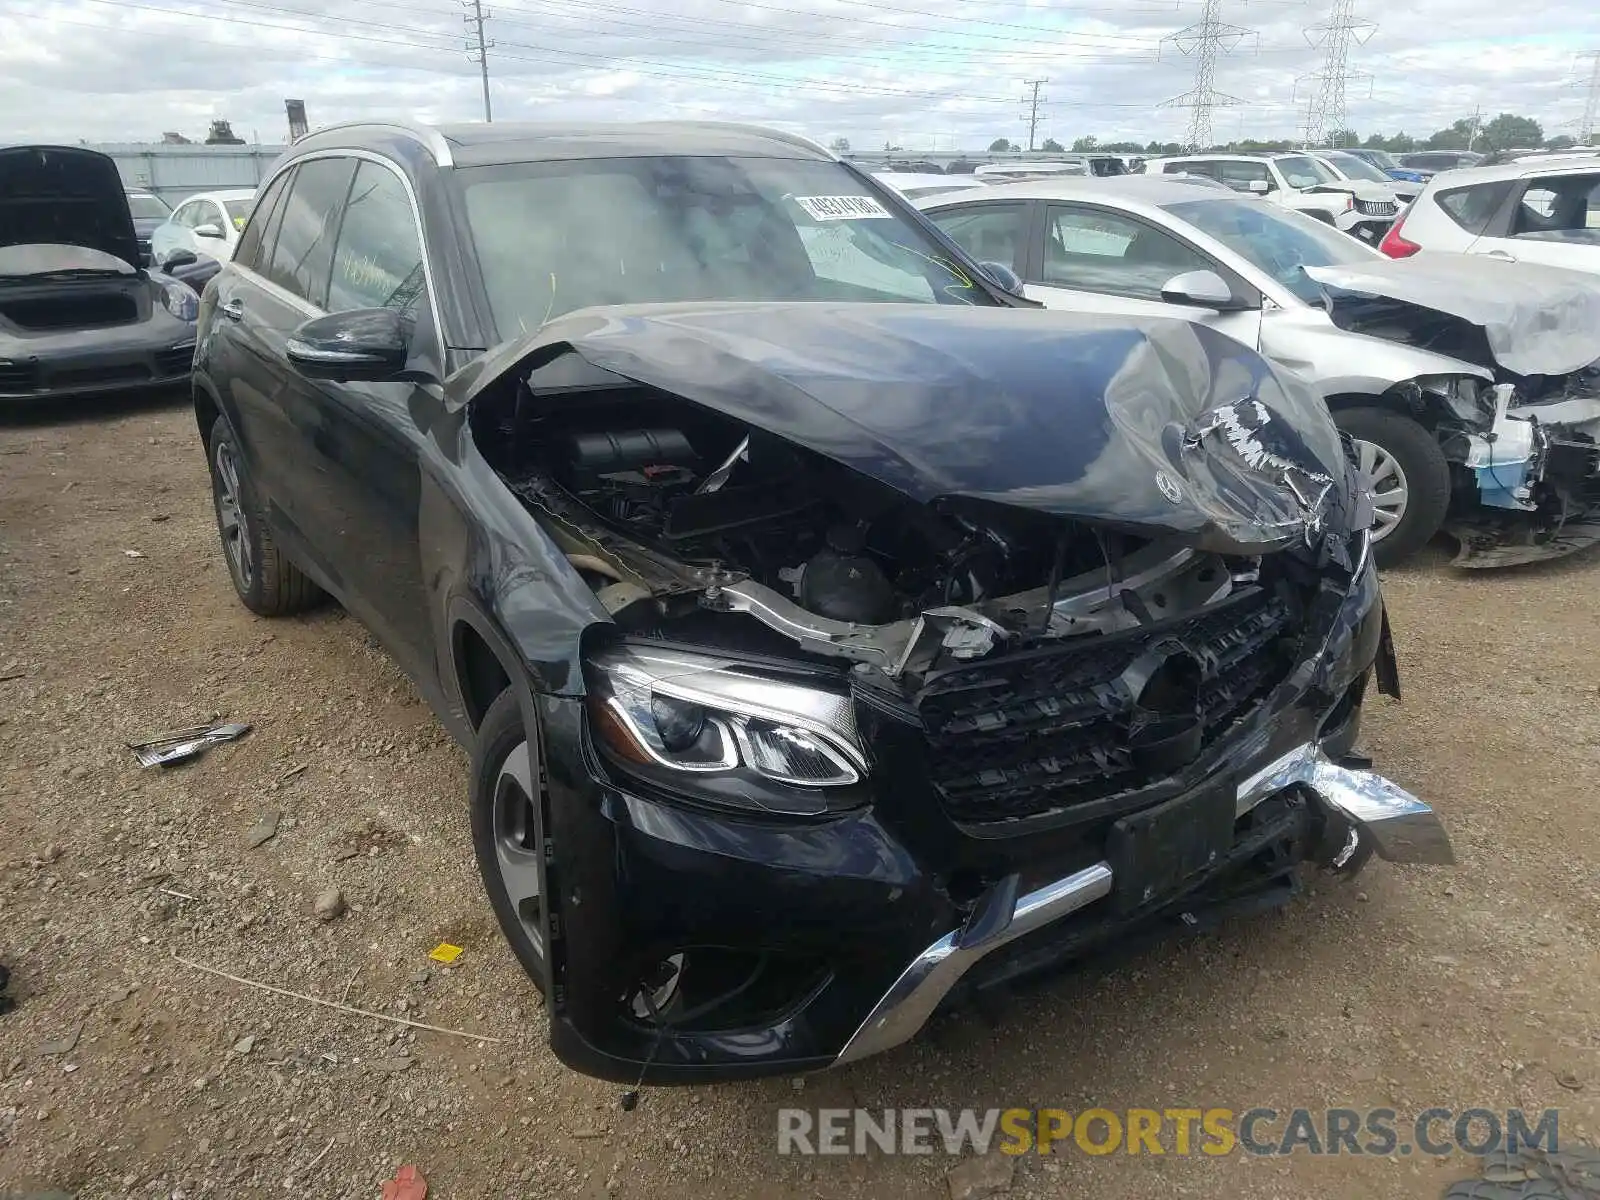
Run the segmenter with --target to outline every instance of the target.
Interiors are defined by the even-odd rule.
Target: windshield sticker
[[[891,218],[891,214],[874,197],[857,195],[839,196],[798,196],[792,197],[814,221],[821,221]]]

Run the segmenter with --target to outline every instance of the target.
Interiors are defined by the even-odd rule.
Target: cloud
[[[489,58],[496,119],[644,120],[670,115],[765,122],[826,139],[841,135],[862,149],[886,142],[921,148],[983,147],[996,136],[1025,137],[1023,80],[1047,79],[1039,136],[1145,141],[1180,137],[1189,113],[1161,103],[1192,88],[1195,62],[1168,38],[1200,15],[1196,0],[540,0],[494,3]],[[11,0],[0,14],[0,116],[9,140],[151,141],[173,128],[198,139],[213,117],[226,117],[247,140],[282,141],[285,97],[304,99],[313,124],[398,113],[433,120],[471,120],[481,116],[480,85],[459,3],[442,0]],[[1588,71],[1575,54],[1600,44],[1600,10],[1588,3],[1554,0],[1531,12],[1488,0],[1428,0],[1384,8],[1365,0],[1381,24],[1350,54],[1349,123],[1358,129],[1425,134],[1481,107],[1487,116],[1507,110],[1539,118],[1549,133],[1577,132]],[[1215,114],[1218,138],[1293,136],[1322,54],[1302,32],[1328,17],[1329,0],[1230,0],[1224,17],[1251,30],[1217,65],[1215,87],[1245,101]]]

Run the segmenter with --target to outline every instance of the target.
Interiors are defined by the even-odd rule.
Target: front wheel
[[[540,754],[537,740],[529,737],[515,692],[507,687],[489,707],[479,728],[473,757],[470,802],[474,850],[482,880],[501,930],[530,978],[544,991],[548,981],[546,942],[548,920],[544,898],[545,813]]]
[[[1393,565],[1410,556],[1437,533],[1447,513],[1451,492],[1450,469],[1434,434],[1404,414],[1378,408],[1355,408],[1334,412],[1335,423],[1355,441],[1359,464],[1371,488],[1376,518],[1373,533],[1373,553],[1380,567]]]

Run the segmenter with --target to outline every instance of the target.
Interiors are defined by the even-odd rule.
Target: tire
[[[212,426],[207,449],[219,538],[234,588],[242,603],[255,614],[267,617],[289,615],[315,606],[325,593],[283,554],[272,537],[261,502],[247,473],[235,433],[224,416],[219,416]]]
[[[1379,566],[1392,566],[1406,559],[1429,541],[1440,530],[1449,506],[1451,494],[1450,468],[1434,435],[1410,417],[1385,409],[1365,407],[1335,411],[1335,423],[1356,441],[1366,469],[1371,470],[1375,459],[1384,475],[1375,481],[1374,500],[1379,506],[1380,523],[1374,530],[1373,552]],[[1396,511],[1384,504],[1386,494],[1397,486],[1405,493],[1396,520],[1385,525],[1384,513]],[[1385,460],[1396,469],[1389,473]]]
[[[548,985],[548,970],[545,950],[548,928],[544,904],[545,809],[538,746],[529,740],[515,691],[507,687],[489,707],[479,727],[473,754],[469,801],[474,850],[481,878],[500,927],[525,971],[543,993]]]

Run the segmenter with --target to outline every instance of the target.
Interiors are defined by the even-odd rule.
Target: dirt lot
[[[1562,1141],[1592,1143],[1600,1125],[1600,839],[1593,782],[1600,770],[1600,557],[1474,578],[1451,573],[1439,554],[1386,580],[1408,695],[1369,706],[1367,746],[1387,772],[1440,807],[1461,859],[1455,870],[1374,866],[1353,885],[1316,888],[1286,912],[1073,975],[1022,998],[993,1028],[974,1017],[945,1022],[912,1047],[831,1075],[750,1085],[648,1090],[635,1112],[619,1108],[619,1089],[566,1072],[547,1051],[541,1001],[498,938],[474,872],[464,812],[464,759],[366,632],[331,606],[295,621],[264,622],[235,603],[217,547],[203,463],[189,411],[168,402],[0,427],[0,958],[14,967],[18,1008],[0,1019],[0,1195],[57,1189],[83,1197],[375,1197],[400,1163],[417,1163],[438,1197],[945,1196],[950,1159],[940,1156],[804,1159],[775,1153],[779,1106],[1325,1107],[1560,1108]],[[1008,1196],[1432,1197],[1477,1166],[1469,1157],[1091,1157],[1072,1151],[1018,1162]],[[124,741],[220,715],[255,724],[251,736],[172,772],[140,771]],[[230,983],[176,961],[175,955],[253,980],[500,1040],[488,1043],[391,1026]],[[318,894],[337,886],[350,909],[326,924],[312,912]],[[467,948],[452,968],[426,957],[445,939]],[[281,814],[274,837],[251,848],[262,815]]]

